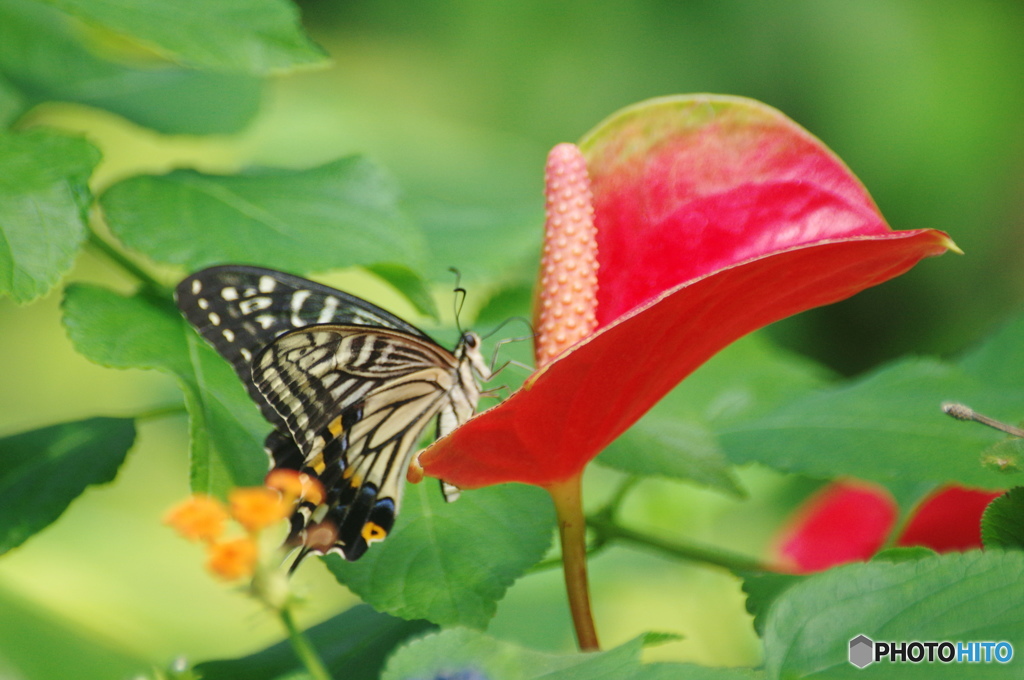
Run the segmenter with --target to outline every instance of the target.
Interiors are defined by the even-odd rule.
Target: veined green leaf
[[[75,102],[114,112],[139,124],[170,134],[206,134],[236,132],[251,120],[259,106],[263,83],[255,76],[194,70],[163,63],[125,63],[108,60],[86,43],[78,23],[56,9],[31,0],[1,0],[0,5],[0,68],[19,100],[8,115],[17,115],[30,106],[47,101]],[[5,113],[4,95],[0,91],[0,123]]]
[[[138,176],[114,185],[100,199],[110,228],[124,244],[160,262],[184,265],[193,270],[219,263],[257,264],[298,274],[386,262],[417,264],[425,251],[421,233],[408,222],[398,206],[398,191],[393,181],[379,167],[360,157],[350,157],[307,170],[260,170],[234,176],[208,175],[185,169],[161,176]]]
[[[85,237],[86,212],[91,202],[88,180],[100,157],[99,152],[85,140],[41,129],[22,133],[0,132],[0,294],[9,294],[18,302],[28,302],[45,294],[70,267]]]
[[[1024,550],[1024,487],[1016,487],[991,502],[986,509],[982,518],[982,540],[985,548],[997,548],[1017,550]]]
[[[95,363],[114,368],[141,368],[162,370],[175,376],[183,389],[190,417],[192,484],[194,490],[220,495],[233,486],[259,484],[267,471],[267,461],[262,449],[263,439],[269,428],[229,365],[214,352],[180,317],[170,302],[140,295],[125,297],[103,288],[87,285],[73,285],[68,288],[63,306],[65,326],[77,350]]]
[[[848,662],[849,641],[861,634],[875,641],[1007,641],[1019,650],[1024,642],[1024,618],[1019,614],[1024,604],[1024,589],[1019,588],[1024,571],[1024,552],[994,550],[985,552],[955,553],[896,563],[876,562],[844,566],[815,575],[785,591],[769,612],[764,638],[766,653],[765,663],[769,678],[856,678],[859,673],[888,678],[971,678],[975,680],[1012,677],[1014,672],[1005,664],[877,663],[863,672]]]
[[[346,562],[334,554],[326,561],[339,580],[378,610],[409,619],[426,619],[439,624],[484,628],[493,615],[497,604],[510,584],[543,556],[550,545],[554,523],[550,500],[541,489],[519,485],[504,485],[464,492],[456,503],[445,503],[433,479],[407,487],[398,518],[387,540],[373,547],[358,562]]]

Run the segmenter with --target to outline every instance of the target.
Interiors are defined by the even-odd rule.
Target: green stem
[[[592,615],[587,574],[586,522],[582,509],[581,474],[577,474],[565,481],[557,483],[547,488],[554,502],[559,528],[562,551],[562,561],[568,599],[578,644],[581,651],[594,651],[600,649]]]
[[[169,416],[175,416],[187,414],[184,404],[177,404],[160,407],[157,407],[147,411],[141,412],[133,416],[134,420],[141,421],[157,419]]]
[[[754,571],[763,572],[772,572],[778,570],[756,559],[710,546],[704,546],[674,542],[647,535],[619,525],[602,514],[590,518],[589,523],[601,539],[609,541],[618,540],[656,549],[679,558],[719,566],[734,572]]]
[[[295,653],[313,680],[332,680],[330,674],[312,645],[296,625],[289,608],[286,606],[276,610],[287,632],[289,641]]]
[[[144,285],[156,291],[167,292],[166,287],[155,279],[148,273],[96,234],[93,230],[89,228],[87,238],[88,244],[112,260],[131,275],[136,278]]]

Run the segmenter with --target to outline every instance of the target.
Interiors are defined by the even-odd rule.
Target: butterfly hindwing
[[[283,417],[302,456],[303,470],[319,478],[326,490],[325,510],[310,508],[311,524],[327,521],[337,529],[338,548],[349,559],[356,559],[371,541],[383,538],[390,530],[401,499],[405,473],[418,440],[432,419],[449,403],[459,365],[453,355],[433,342],[390,329],[340,325],[318,325],[281,335],[256,357],[252,369],[253,382],[268,401]]]

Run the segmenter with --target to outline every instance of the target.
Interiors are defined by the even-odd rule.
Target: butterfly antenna
[[[975,422],[982,424],[1010,435],[1024,438],[1024,429],[1019,428],[988,417],[975,411],[966,405],[958,403],[947,402],[941,405],[942,410],[948,415],[959,420]]]
[[[456,325],[460,335],[463,333],[459,319],[467,294],[467,290],[460,285],[461,279],[461,273],[456,267],[449,267],[449,269],[455,276],[455,286],[453,290],[454,295],[453,304]]]

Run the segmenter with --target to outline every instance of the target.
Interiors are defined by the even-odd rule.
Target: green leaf
[[[497,278],[513,279],[507,283],[522,282],[532,286],[539,261],[544,219],[538,200],[524,208],[503,206],[499,209],[434,202],[418,202],[408,207],[427,235],[431,261],[447,267],[454,266],[459,269],[467,286],[475,282],[493,282]]]
[[[638,475],[656,475],[687,480],[738,496],[744,494],[719,443],[718,433],[734,422],[768,412],[824,383],[826,374],[819,365],[776,348],[760,334],[744,338],[725,349],[670,393],[635,425],[605,450],[597,460],[603,464]]]
[[[304,633],[316,649],[328,669],[335,677],[347,680],[376,680],[389,653],[404,640],[432,629],[432,625],[424,621],[407,621],[376,612],[366,605],[359,605],[308,629]],[[283,641],[261,651],[238,659],[211,661],[198,664],[196,668],[203,680],[272,680],[300,670],[299,662],[289,642]]]
[[[550,500],[541,489],[511,484],[464,492],[456,503],[445,503],[432,479],[420,484],[407,486],[398,519],[387,540],[373,546],[358,562],[347,562],[336,556],[327,557],[327,564],[339,580],[376,609],[408,619],[426,619],[439,624],[484,628],[494,615],[496,604],[510,584],[543,556],[550,546],[554,521]]]
[[[1024,550],[1024,487],[1015,487],[991,502],[986,509],[982,517],[982,537],[983,545],[987,548],[1000,548],[1018,550]]]
[[[64,423],[5,437],[0,440],[0,555],[11,550],[55,521],[64,511],[88,486],[107,483],[113,480],[135,438],[134,421],[130,419],[92,418],[86,420]]]
[[[848,641],[862,634],[876,641],[1009,641],[1018,651],[1024,643],[1024,618],[1019,614],[1024,604],[1024,590],[1019,586],[1024,575],[1024,553],[997,551],[954,553],[895,564],[874,562],[841,567],[813,576],[789,589],[780,597],[769,614],[764,637],[766,669],[770,678],[855,678],[861,672],[848,662]],[[922,678],[947,677],[979,679],[1009,677],[1005,664],[971,664],[968,669],[959,664],[902,664],[891,667],[879,662],[876,677]]]
[[[402,294],[415,308],[420,313],[439,321],[439,313],[426,281],[410,268],[399,264],[391,263],[378,263],[367,266],[368,270],[388,283]]]
[[[498,325],[518,316],[530,319],[534,295],[533,283],[520,282],[499,289],[490,296],[481,308],[476,319],[476,325],[481,328]],[[530,329],[521,324],[515,327],[515,333],[527,335]]]
[[[1005,388],[1016,391],[1024,389],[1024,331],[1024,314],[1010,320],[975,348],[969,352],[958,362],[961,368],[987,386]],[[1018,412],[1017,419],[1024,417],[1024,410]]]
[[[685,416],[676,415],[671,405],[664,399],[630,429],[605,449],[597,459],[601,464],[633,474],[645,476],[661,476],[686,480],[740,497],[745,495],[732,470],[732,466],[719,447],[712,431],[703,423],[686,420]]]
[[[82,42],[82,31],[66,15],[51,7],[28,0],[3,0],[0,4],[0,68],[23,100],[16,114],[31,105],[47,101],[75,102],[114,112],[137,123],[168,134],[210,134],[236,132],[252,119],[259,107],[262,88],[261,80],[248,75],[206,72],[153,63],[134,65],[107,60]],[[3,97],[0,93],[0,120],[4,109]]]
[[[780,596],[790,588],[806,579],[805,575],[765,572],[750,572],[740,574],[743,579],[742,588],[747,595],[745,606],[747,611],[754,616],[753,625],[759,635],[763,635],[768,613],[771,607]]]
[[[1010,477],[979,465],[979,451],[992,441],[993,434],[954,420],[940,412],[940,404],[952,398],[969,402],[983,394],[996,394],[960,369],[929,359],[908,359],[887,366],[859,380],[812,393],[752,422],[733,424],[722,433],[721,441],[730,458],[736,463],[759,462],[777,469],[823,477],[849,475],[890,485],[908,482],[952,482],[983,488],[1004,488]],[[1021,390],[1005,390],[997,397],[1004,403],[1017,403],[1024,410],[1024,384]]]
[[[0,294],[8,293],[18,302],[28,302],[45,294],[70,267],[85,237],[86,212],[91,201],[87,181],[100,158],[99,151],[83,139],[41,130],[34,130],[24,133],[0,133]]]
[[[259,74],[323,61],[324,53],[303,33],[297,8],[285,0],[219,0],[212,2],[197,0],[177,0],[172,4],[151,0],[139,0],[129,4],[88,0],[45,0],[51,5],[69,14],[150,46],[170,58],[184,64],[217,70]]]
[[[269,428],[228,363],[220,357],[185,323],[169,300],[151,298],[144,295],[125,297],[100,287],[76,284],[68,287],[63,304],[64,324],[75,348],[92,361],[107,367],[157,369],[175,376],[182,387],[190,416],[192,481],[193,490],[222,495],[233,486],[259,484],[266,473],[267,465],[262,443]]]
[[[420,680],[426,678],[449,678],[463,680],[527,680],[531,679],[564,680],[571,678],[584,678],[588,680],[621,680],[631,678],[642,668],[639,657],[643,646],[641,637],[606,652],[581,654],[577,653],[559,655],[528,650],[467,629],[452,629],[433,634],[412,642],[397,651],[387,664],[381,680]]]
[[[233,176],[207,175],[185,169],[165,175],[134,177],[112,186],[100,199],[111,229],[124,244],[160,262],[183,265],[193,270],[219,263],[237,263],[267,266],[299,274],[383,262],[415,265],[422,256],[424,247],[421,233],[408,222],[398,207],[398,191],[393,181],[379,167],[360,157],[349,157],[307,170],[261,170]]]
[[[731,460],[737,463],[756,461],[778,469],[823,477],[850,475],[873,480],[893,488],[919,482],[936,484],[950,482],[990,489],[1012,486],[1021,470],[1019,444],[992,446],[1004,436],[987,428],[953,420],[939,410],[942,403],[950,401],[966,403],[984,414],[1012,422],[1024,414],[1024,315],[1012,321],[955,365],[931,359],[907,359],[889,364],[864,377],[813,392],[755,420],[735,423],[722,432],[721,442]]]

